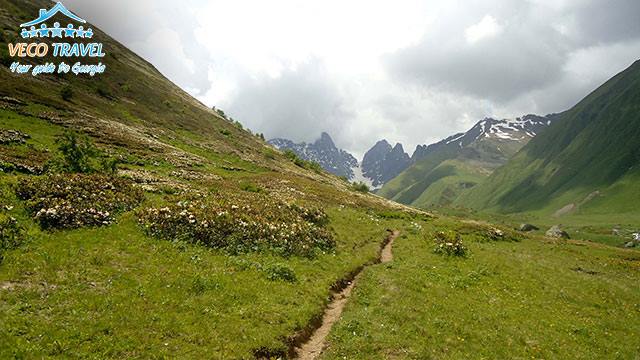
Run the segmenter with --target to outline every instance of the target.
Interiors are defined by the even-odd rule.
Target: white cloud
[[[327,130],[341,146],[360,155],[381,138],[401,142],[411,151],[415,145],[434,141],[465,129],[484,116],[514,117],[530,112],[541,113],[565,110],[608,78],[638,58],[640,51],[640,24],[637,20],[640,4],[638,0],[428,0],[351,0],[271,0],[186,0],[178,2],[166,0],[65,0],[65,4],[146,58],[172,80],[208,105],[220,107],[256,131],[293,140],[310,140]]]
[[[497,20],[491,15],[485,15],[480,22],[469,27],[465,31],[465,35],[467,42],[472,44],[485,39],[493,37],[499,34],[502,30],[502,26],[498,24]]]

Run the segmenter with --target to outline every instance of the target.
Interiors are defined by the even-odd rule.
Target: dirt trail
[[[326,338],[334,324],[340,319],[341,315],[361,272],[365,268],[363,267],[346,286],[340,291],[333,294],[332,300],[325,310],[320,327],[318,327],[308,340],[295,350],[297,360],[312,360],[317,358],[322,352],[326,345]],[[377,263],[386,263],[393,260],[392,245],[395,239],[399,235],[399,231],[394,231],[389,234],[381,251]]]

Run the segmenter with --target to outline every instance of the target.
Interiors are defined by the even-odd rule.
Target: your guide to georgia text
[[[7,44],[9,56],[17,59],[26,58],[34,59],[47,57],[60,58],[102,58],[106,55],[103,51],[103,44],[96,42],[85,43],[78,40],[93,39],[94,33],[91,28],[85,29],[82,25],[76,28],[74,24],[69,24],[65,27],[61,26],[59,22],[55,22],[52,27],[44,23],[60,13],[73,20],[84,24],[86,21],[71,12],[59,2],[49,10],[40,9],[39,17],[34,20],[20,25],[21,29],[20,35],[24,39],[40,39],[47,38],[52,39],[59,38],[67,41],[50,43],[38,42],[20,42]],[[25,64],[15,61],[9,67],[12,73],[23,74],[30,73],[34,76],[42,74],[59,74],[72,73],[76,75],[85,74],[92,76],[106,72],[106,66],[100,62],[96,64],[85,64],[78,62],[67,64],[64,60],[58,63],[48,62],[44,64],[35,65],[30,63]]]

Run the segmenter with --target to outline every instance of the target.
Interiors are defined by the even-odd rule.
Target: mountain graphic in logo
[[[86,23],[86,21],[74,14],[65,7],[61,2],[57,2],[57,3],[54,7],[47,11],[46,9],[40,9],[40,13],[38,18],[34,20],[20,25],[22,27],[34,26],[48,20],[54,16],[58,13],[61,13],[70,18],[74,20],[82,23]]]
[[[55,22],[53,27],[48,27],[44,22],[50,19],[57,14],[60,13],[75,21],[82,23],[86,23],[86,21],[71,12],[61,3],[57,1],[56,5],[49,10],[44,9],[40,9],[39,17],[29,22],[21,24],[22,29],[21,34],[22,38],[49,38],[47,37],[85,38],[89,39],[93,37],[93,29],[84,30],[83,25],[75,29],[73,24],[68,24],[66,28],[61,27],[59,22]],[[41,24],[39,29],[35,27],[39,24]],[[30,30],[26,28],[30,26]]]

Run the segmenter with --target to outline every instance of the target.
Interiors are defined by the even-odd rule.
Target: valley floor
[[[492,359],[545,358],[600,359],[604,358],[633,359],[640,353],[640,345],[636,340],[640,334],[640,253],[581,241],[553,241],[539,237],[524,239],[518,242],[502,241],[481,241],[468,230],[468,225],[443,219],[421,223],[422,229],[405,228],[403,234],[394,244],[394,262],[366,269],[340,321],[329,338],[329,346],[322,359],[388,359],[392,358],[425,359]],[[444,257],[433,253],[433,242],[425,235],[446,228],[460,229],[470,252],[466,258]]]
[[[123,215],[118,224],[105,228],[44,232],[32,227],[28,244],[6,253],[0,268],[0,358],[33,357],[128,358],[252,358],[262,354],[286,356],[295,335],[315,320],[327,304],[330,287],[359,267],[377,258],[380,246],[389,228],[400,230],[402,235],[394,241],[394,261],[365,267],[339,321],[332,327],[322,359],[448,358],[633,358],[640,350],[637,339],[640,334],[640,252],[579,241],[558,242],[536,237],[513,241],[487,241],[487,226],[443,218],[427,220],[401,219],[360,210],[338,207],[328,210],[338,241],[338,252],[311,260],[260,254],[231,256],[196,245],[155,240],[144,235],[129,212]],[[470,253],[465,257],[449,257],[433,253],[433,233],[444,229],[459,232]],[[272,276],[281,265],[293,270],[297,280],[289,283]]]

